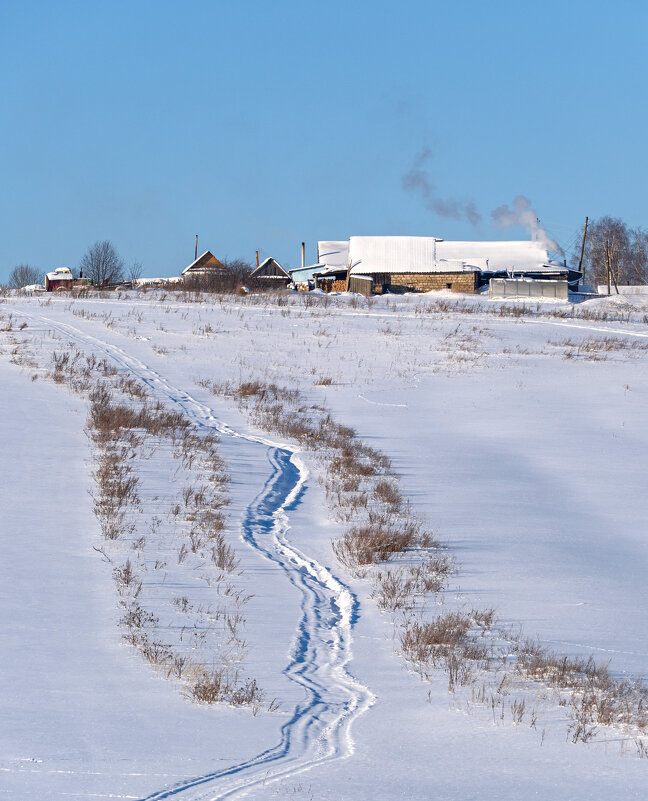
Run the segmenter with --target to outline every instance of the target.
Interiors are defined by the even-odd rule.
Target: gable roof
[[[290,279],[290,275],[274,258],[268,257],[257,267],[256,267],[249,277],[253,278],[286,279]]]
[[[195,272],[215,270],[224,270],[225,266],[209,251],[206,251],[193,262],[184,269],[182,273],[183,275],[189,272]]]

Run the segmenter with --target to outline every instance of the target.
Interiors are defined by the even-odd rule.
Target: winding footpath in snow
[[[354,749],[351,731],[352,722],[372,705],[374,697],[370,690],[352,677],[347,668],[351,657],[353,618],[356,612],[357,601],[349,589],[327,569],[292,545],[287,536],[290,527],[289,514],[305,489],[308,473],[295,448],[265,438],[239,433],[217,419],[210,408],[168,382],[160,374],[120,348],[83,332],[74,326],[14,307],[12,312],[47,330],[53,329],[86,348],[105,354],[125,370],[147,385],[154,395],[181,411],[196,425],[259,444],[259,455],[267,455],[272,469],[264,487],[248,508],[243,525],[243,536],[249,544],[282,569],[286,578],[301,591],[301,618],[285,674],[304,689],[304,697],[282,728],[279,742],[251,759],[224,769],[185,780],[146,796],[146,801],[177,798],[189,801],[211,801],[243,795],[256,787],[303,772],[328,761],[350,756]]]

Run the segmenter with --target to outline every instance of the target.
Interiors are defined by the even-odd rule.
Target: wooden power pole
[[[584,250],[588,225],[588,218],[586,215],[583,235],[579,262],[578,269],[582,277],[582,266],[584,254]]]
[[[607,275],[607,291],[608,297],[611,293],[611,273],[610,264],[609,243],[609,239],[606,239],[605,248],[606,253]]]

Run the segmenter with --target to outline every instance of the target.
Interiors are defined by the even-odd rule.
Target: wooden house
[[[185,283],[190,283],[194,281],[200,281],[216,276],[221,275],[226,272],[226,268],[224,264],[213,255],[210,251],[206,251],[182,271],[182,275]]]
[[[291,280],[290,274],[273,258],[269,257],[264,260],[250,275],[250,279],[257,280],[264,285],[280,287],[286,286]]]

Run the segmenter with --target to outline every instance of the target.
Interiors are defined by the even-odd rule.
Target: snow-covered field
[[[118,297],[7,297],[0,306],[2,461],[2,549],[0,595],[4,625],[1,669],[0,797],[9,799],[120,798],[462,799],[493,798],[605,799],[646,797],[648,760],[637,758],[642,740],[628,728],[600,727],[587,742],[572,742],[564,707],[548,689],[516,723],[510,708],[479,701],[477,683],[450,692],[442,670],[423,681],[400,656],[393,614],[378,611],[368,580],[353,575],[336,559],[330,542],[344,531],[318,478],[323,468],[317,452],[257,427],[245,407],[210,387],[256,380],[295,389],[392,461],[402,492],[457,559],[458,571],[435,602],[446,608],[495,607],[501,627],[522,632],[568,657],[593,656],[618,679],[638,679],[648,673],[645,505],[647,468],[648,300],[640,297],[602,298],[581,303],[524,307],[442,294],[378,298],[304,296],[200,298],[151,292]],[[229,477],[225,534],[239,561],[227,598],[240,591],[242,623],[233,647],[217,623],[224,585],[197,550],[179,559],[171,508],[193,475],[164,444],[145,442],[137,458],[142,494],[131,539],[106,544],[93,511],[93,460],[97,457],[85,433],[88,398],[51,379],[53,356],[75,349],[112,365],[202,432],[219,433],[218,451]],[[125,640],[113,571],[128,555],[143,573],[142,605],[154,610],[175,646],[204,663],[226,659],[263,690],[263,701],[255,706],[201,705],[190,697],[179,677],[153,668]],[[179,621],[177,597],[199,612],[184,626]],[[146,546],[131,546],[146,528]]]

